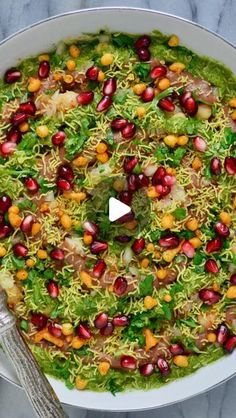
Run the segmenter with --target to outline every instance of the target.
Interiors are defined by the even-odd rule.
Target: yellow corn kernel
[[[177,355],[173,357],[173,361],[176,366],[179,367],[188,367],[188,357],[184,355]]]
[[[10,213],[19,214],[20,210],[18,206],[14,205],[13,205],[9,207],[8,211],[9,215]]]
[[[83,167],[87,165],[88,161],[86,157],[80,156],[78,157],[77,158],[73,160],[73,164],[77,167]]]
[[[34,266],[35,265],[35,261],[34,260],[29,258],[29,259],[26,260],[26,266],[30,268]]]
[[[175,218],[174,217],[173,215],[169,214],[165,214],[162,219],[161,221],[161,225],[163,229],[169,229],[173,227]]]
[[[113,189],[117,191],[118,192],[119,192],[123,191],[124,187],[124,181],[120,178],[116,179],[113,183]]]
[[[61,339],[50,334],[47,330],[48,329],[42,329],[44,330],[40,331],[36,334],[35,333],[34,340],[37,344],[38,343],[44,339],[49,342],[50,342],[60,348],[64,345],[64,343]]]
[[[171,167],[167,167],[166,170],[167,174],[174,176],[176,175],[176,169]]]
[[[72,220],[69,215],[65,214],[63,214],[60,219],[60,222],[64,229],[65,228],[67,230],[71,229],[72,224]]]
[[[63,74],[63,79],[66,84],[70,84],[74,81],[74,77],[70,74],[65,74],[64,76]]]
[[[37,257],[42,260],[46,259],[48,255],[47,256],[47,251],[40,249],[37,251]]]
[[[18,280],[26,280],[28,276],[28,272],[26,270],[22,269],[21,269],[17,271],[16,276]]]
[[[66,66],[69,71],[74,71],[76,67],[76,62],[74,60],[70,59],[66,62]]]
[[[196,218],[193,218],[189,220],[186,223],[187,230],[188,229],[190,230],[193,231],[197,230],[199,226],[198,222]]]
[[[202,162],[200,158],[199,157],[195,157],[192,163],[192,167],[195,171],[199,170],[202,166]]]
[[[45,125],[39,125],[41,126],[37,126],[36,129],[36,133],[39,137],[43,139],[44,138],[48,136],[49,132],[49,130],[47,126]]]
[[[147,329],[144,330],[145,342],[145,351],[149,351],[152,347],[156,346],[159,341],[158,338],[154,337],[154,336],[151,330],[147,328]]]
[[[169,46],[171,47],[175,47],[179,45],[179,37],[176,35],[172,35],[169,40],[168,43]]]
[[[212,289],[217,292],[221,291],[220,290],[220,287],[218,283],[214,282],[212,286]]]
[[[178,73],[176,74],[180,74],[185,68],[186,67],[185,64],[184,64],[180,62],[175,62],[169,66],[169,69],[172,71]]]
[[[202,241],[197,237],[194,237],[189,240],[189,241],[194,248],[198,248],[202,245]]]
[[[161,253],[159,251],[155,251],[154,254],[154,258],[159,259],[161,258]]]
[[[208,342],[209,342],[213,343],[216,342],[216,334],[214,332],[210,332],[207,334],[207,338]]]
[[[0,258],[1,258],[5,256],[7,252],[6,248],[2,246],[0,246]]]
[[[182,135],[178,137],[177,142],[178,145],[183,146],[187,144],[189,140],[189,137],[186,135]]]
[[[165,250],[162,254],[164,261],[171,263],[170,262],[172,261],[179,251],[179,248],[177,248],[173,249]]]
[[[30,77],[29,79],[28,90],[28,91],[33,93],[38,91],[40,89],[41,85],[41,81],[37,78]]]
[[[98,366],[98,370],[101,376],[105,376],[108,372],[110,368],[110,363],[106,361],[101,361],[103,362],[100,362]]]
[[[100,70],[98,74],[98,80],[99,82],[103,82],[105,78],[105,73],[104,72]]]
[[[36,222],[34,223],[33,223],[31,231],[32,236],[33,236],[37,235],[40,231],[41,230],[41,226],[40,223]]]
[[[230,107],[235,108],[236,108],[236,97],[235,97],[231,99],[230,99],[228,103]]]
[[[149,264],[149,259],[147,258],[145,258],[140,261],[140,266],[143,268],[147,268]]]
[[[166,294],[163,296],[163,300],[168,303],[172,300],[172,298],[170,294]]]
[[[163,140],[164,140],[164,143],[168,146],[172,148],[174,148],[177,143],[178,139],[177,136],[173,135],[169,135],[165,136]]]
[[[19,125],[19,129],[21,133],[25,133],[28,132],[29,128],[29,124],[26,122],[24,122]]]
[[[63,195],[66,199],[70,199],[75,201],[79,203],[84,200],[85,200],[87,196],[85,192],[75,192],[71,191],[73,192],[64,192]]]
[[[57,71],[56,70],[53,74],[53,77],[55,81],[60,81],[61,80],[63,76],[62,73],[61,73]]]
[[[88,384],[88,380],[81,379],[78,375],[75,380],[75,385],[78,390],[84,390]]]
[[[40,62],[45,61],[49,61],[50,60],[50,56],[47,54],[42,54],[38,56],[38,61]]]
[[[74,337],[73,338],[71,344],[72,348],[79,349],[84,345],[86,344],[86,340],[80,339],[80,338],[76,336]]]
[[[76,45],[72,44],[71,46],[70,44],[69,51],[69,52],[72,58],[78,58],[80,54],[80,50]]]
[[[17,228],[20,227],[22,221],[21,217],[17,214],[10,212],[8,215],[9,221],[11,225],[13,228]]]
[[[46,203],[42,203],[40,207],[40,212],[45,213],[45,212],[49,212],[50,210],[49,205]]]
[[[170,87],[170,80],[167,78],[162,78],[158,83],[158,87],[161,91],[165,90]]]
[[[165,269],[161,268],[162,269],[158,269],[156,273],[157,278],[160,280],[164,280],[167,274],[167,271]]]
[[[138,223],[138,221],[134,219],[130,221],[125,223],[124,226],[126,229],[131,230],[135,229]]]
[[[140,106],[136,108],[136,114],[140,120],[141,119],[144,118],[146,114],[146,109],[142,106]]]
[[[101,142],[97,145],[96,150],[96,151],[98,154],[102,154],[106,152],[107,150],[107,144],[103,142]]]
[[[230,286],[227,291],[226,296],[228,298],[232,299],[236,298],[236,286]]]
[[[144,301],[144,307],[147,309],[151,309],[157,305],[157,302],[153,297],[149,296],[145,296]]]
[[[97,160],[103,164],[107,162],[109,159],[109,157],[107,153],[105,151],[104,153],[98,154],[97,154],[96,158],[97,156]]]
[[[92,278],[87,272],[83,271],[80,272],[80,277],[83,284],[84,284],[89,288],[93,287],[92,286]]]
[[[236,118],[236,111],[235,109],[231,115],[232,120],[234,120],[235,122]]]
[[[221,212],[219,215],[220,220],[227,226],[230,226],[231,222],[231,215],[229,213],[225,212]]]
[[[73,327],[71,323],[66,323],[62,324],[62,333],[64,336],[68,336],[73,334]]]
[[[147,196],[152,199],[153,198],[157,198],[159,195],[155,188],[155,186],[149,186],[147,190]]]
[[[85,245],[89,245],[93,242],[93,238],[91,234],[90,236],[90,234],[85,232],[83,236],[83,240]]]
[[[153,252],[154,250],[154,245],[152,243],[148,243],[146,248],[148,252]]]
[[[107,66],[112,64],[114,59],[114,56],[110,53],[105,53],[101,58],[101,63],[103,66]]]
[[[146,84],[144,83],[140,83],[135,85],[132,87],[133,92],[137,95],[141,95],[144,91],[146,88]]]

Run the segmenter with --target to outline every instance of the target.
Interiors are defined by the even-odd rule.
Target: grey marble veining
[[[236,0],[117,0],[21,0],[0,0],[0,40],[5,38],[20,29],[37,21],[57,14],[82,8],[113,6],[128,6],[155,9],[177,15],[196,22],[220,34],[236,45],[236,27],[235,23],[236,11]],[[156,410],[131,413],[107,413],[86,411],[71,407],[64,407],[70,418],[119,418],[234,418],[236,414],[236,377],[222,385],[206,393],[175,405]],[[23,391],[0,379],[0,418],[34,418],[34,414]]]

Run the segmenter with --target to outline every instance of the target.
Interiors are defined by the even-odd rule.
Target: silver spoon
[[[11,361],[15,369],[20,382],[26,393],[38,418],[67,418],[56,395],[48,381],[40,369],[40,368],[33,355],[26,344],[17,328],[15,318],[7,309],[5,293],[0,289],[0,342],[6,354]]]

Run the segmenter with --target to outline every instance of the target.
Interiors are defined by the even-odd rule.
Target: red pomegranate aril
[[[108,314],[104,312],[103,312],[99,314],[95,317],[94,324],[95,328],[100,329],[101,329],[107,326],[108,322]]]
[[[144,47],[137,49],[137,53],[140,60],[141,61],[149,61],[151,56],[149,51],[148,48]]]
[[[163,178],[166,176],[167,172],[166,174],[166,170],[165,168],[161,166],[162,167],[158,167],[158,168],[154,174],[152,178],[152,185],[154,185],[154,186],[158,184],[161,184],[163,180]]]
[[[160,357],[157,360],[157,366],[160,372],[163,376],[167,376],[170,372],[170,367],[168,363],[164,358]]]
[[[122,132],[122,137],[125,139],[130,139],[135,135],[136,131],[136,126],[135,124],[131,122],[127,122],[126,126],[122,129],[121,134]]]
[[[120,296],[124,295],[128,287],[128,284],[126,278],[122,277],[117,277],[114,283],[113,289],[115,293],[119,296]]]
[[[71,183],[65,179],[59,177],[56,182],[58,188],[63,191],[67,191],[71,189]]]
[[[90,339],[92,336],[92,334],[89,328],[86,324],[82,323],[78,326],[77,330],[78,336],[83,339]]]
[[[19,111],[31,116],[34,116],[36,112],[36,107],[35,103],[31,101],[26,101],[28,102],[21,103],[19,106]]]
[[[49,294],[51,298],[56,299],[59,295],[59,289],[58,285],[55,281],[51,280],[47,285],[47,289]]]
[[[159,66],[156,66],[151,70],[150,75],[151,78],[154,79],[161,77],[164,77],[165,76],[167,72],[167,68],[166,67],[162,65],[157,65]]]
[[[164,248],[174,248],[178,246],[179,244],[179,238],[177,236],[173,235],[166,235],[166,236],[159,239],[159,245]]]
[[[33,194],[37,193],[39,189],[39,185],[36,179],[29,177],[25,179],[24,184],[28,191]]]
[[[130,174],[127,179],[128,190],[131,192],[135,192],[139,187],[139,185],[138,176],[135,174]]]
[[[174,343],[176,344],[172,344],[169,346],[169,350],[172,355],[173,356],[180,355],[184,354],[184,350],[183,346],[179,343]]]
[[[117,222],[121,223],[125,223],[130,222],[135,219],[133,218],[135,217],[133,211],[131,210],[130,212],[124,215],[117,219]]]
[[[25,216],[21,223],[20,228],[22,232],[26,234],[30,234],[31,232],[34,221],[33,216],[29,214],[30,215]]]
[[[134,253],[138,255],[139,254],[144,250],[145,246],[145,239],[143,238],[138,238],[140,239],[136,239],[132,245],[132,249],[134,252]]]
[[[222,237],[226,238],[230,235],[230,231],[228,227],[224,224],[220,222],[217,222],[215,226],[215,230],[219,236],[220,235]]]
[[[111,97],[106,95],[107,96],[103,96],[99,103],[98,103],[96,108],[97,112],[101,112],[105,111],[110,107],[112,103],[112,99]]]
[[[0,212],[2,213],[6,213],[10,207],[11,205],[12,207],[12,199],[7,195],[2,195],[0,198]]]
[[[0,146],[0,152],[4,158],[5,157],[6,157],[13,154],[17,147],[17,144],[15,142],[7,141],[5,142],[3,142]]]
[[[128,206],[131,205],[132,199],[132,193],[129,191],[123,191],[121,192],[120,192],[119,196],[119,200],[124,203],[128,205]]]
[[[111,323],[113,322],[108,322],[106,326],[105,327],[100,329],[100,334],[103,336],[108,336],[112,335],[114,328],[113,324]]]
[[[138,163],[138,158],[136,157],[128,157],[130,158],[126,158],[124,161],[123,167],[125,172],[127,173],[131,173],[135,167]]]
[[[142,101],[144,102],[148,102],[152,101],[155,96],[154,89],[150,86],[146,88],[143,92],[141,96]]]
[[[68,164],[64,164],[60,166],[59,165],[58,172],[58,176],[65,179],[70,182],[74,179],[74,173],[72,167]]]
[[[116,78],[109,78],[104,82],[103,89],[103,95],[106,96],[110,96],[114,94],[116,90],[117,87]]]
[[[9,141],[17,144],[21,141],[22,137],[22,136],[21,132],[16,129],[15,130],[14,128],[9,131],[8,132],[6,136],[7,142]]]
[[[50,65],[48,61],[41,61],[39,65],[38,72],[38,74],[39,78],[44,79],[48,77],[49,75],[50,69]]]
[[[234,336],[232,336],[224,343],[224,347],[225,351],[229,352],[227,353],[232,353],[236,346],[236,336],[232,335]]]
[[[113,318],[112,322],[114,326],[128,326],[130,322],[128,316],[124,315],[118,315]]]
[[[201,137],[199,136],[197,136],[193,138],[193,145],[195,149],[201,152],[205,152],[207,148],[207,144],[205,140]]]
[[[61,325],[56,323],[50,322],[48,325],[48,330],[50,334],[58,338],[60,338],[62,335],[62,327]]]
[[[8,225],[1,225],[0,228],[0,239],[4,239],[10,235],[12,231],[12,228]]]
[[[83,106],[83,105],[87,105],[91,103],[92,102],[94,97],[94,93],[91,91],[84,91],[86,92],[82,92],[78,94],[77,99],[78,104],[79,104]]]
[[[115,240],[119,242],[120,243],[126,243],[130,242],[131,238],[130,236],[126,235],[118,235],[120,236],[115,236]]]
[[[149,184],[149,178],[143,173],[141,173],[137,175],[137,177],[138,183],[140,187],[147,187]]]
[[[205,266],[204,267],[207,272],[215,274],[219,272],[219,269],[217,264],[215,260],[213,259],[209,259],[205,262]]]
[[[165,98],[160,99],[158,103],[159,108],[165,111],[169,112],[173,112],[175,109],[175,105],[169,97],[165,97]]]
[[[4,77],[4,81],[9,84],[15,83],[21,79],[21,74],[20,70],[19,70],[15,68],[9,68],[5,73]]]
[[[14,245],[13,248],[14,255],[17,257],[22,257],[22,258],[26,257],[28,253],[28,249],[27,248],[24,244],[20,243],[18,243]]]
[[[53,260],[58,261],[63,261],[65,257],[65,255],[64,250],[63,250],[59,248],[56,248],[51,251],[50,256]]]
[[[220,293],[217,292],[212,289],[208,288],[204,288],[206,289],[201,289],[199,292],[199,297],[206,305],[210,306],[218,302],[221,298],[222,297]]]
[[[210,164],[210,168],[211,172],[213,175],[217,175],[221,174],[221,171],[222,167],[220,159],[216,157],[213,157],[211,160]]]
[[[190,97],[185,100],[183,105],[184,109],[189,116],[194,116],[197,112],[198,108],[198,104],[197,103],[194,99],[193,97]]]
[[[182,245],[181,248],[184,254],[189,258],[193,258],[195,255],[195,250],[193,246],[190,242],[186,240]]]
[[[99,228],[98,227],[94,222],[86,220],[87,221],[84,221],[83,225],[83,229],[89,234],[93,236],[93,237],[97,235],[99,231]]]
[[[107,250],[108,246],[109,245],[105,242],[99,241],[94,241],[90,246],[90,250],[92,254],[98,254]]]
[[[39,330],[41,330],[46,327],[48,319],[44,314],[40,313],[32,313],[31,316],[31,323]]]
[[[179,99],[181,106],[184,106],[185,103],[187,99],[188,99],[192,97],[192,93],[189,91],[185,91],[179,98]]]
[[[151,363],[146,363],[139,367],[140,374],[143,376],[150,376],[154,371],[154,365]]]
[[[4,223],[4,215],[2,214],[0,214],[0,225],[1,227]]]
[[[217,237],[211,240],[207,243],[206,250],[208,254],[219,251],[222,247],[223,243],[221,238],[219,237]]]
[[[163,197],[167,195],[171,192],[171,188],[169,186],[165,186],[161,184],[157,184],[159,185],[155,186],[157,193],[161,196],[159,197]]]
[[[236,273],[235,273],[231,275],[230,279],[230,283],[234,285],[236,285]]]
[[[151,42],[151,38],[147,35],[143,35],[136,40],[134,45],[136,49],[142,48],[145,47],[149,47],[149,46]]]
[[[97,66],[93,66],[87,69],[89,70],[86,71],[86,75],[88,79],[92,81],[96,81],[98,79],[99,69]]]
[[[60,147],[61,146],[64,144],[66,136],[64,132],[63,131],[59,131],[57,132],[52,136],[51,140],[53,145]]]
[[[21,124],[25,122],[27,122],[28,118],[28,115],[26,113],[22,112],[18,111],[20,112],[16,112],[12,117],[11,121],[14,126],[17,127]]]
[[[176,178],[174,176],[170,175],[165,175],[162,180],[162,185],[165,186],[169,186],[169,187],[173,186],[176,182]]]
[[[137,362],[135,358],[131,356],[127,355],[123,355],[120,360],[120,363],[123,368],[131,370],[135,370],[137,366]]]
[[[226,156],[224,163],[224,167],[226,171],[229,175],[235,175],[236,173],[236,158],[235,158],[231,156],[227,157]]]
[[[128,122],[126,119],[121,118],[118,118],[114,119],[111,123],[111,129],[114,131],[118,132],[123,130],[126,126]]]
[[[101,278],[104,273],[106,269],[106,264],[104,260],[100,259],[101,260],[97,260],[97,261],[93,268],[93,275],[97,278]]]
[[[223,324],[219,325],[219,326],[217,330],[217,342],[221,345],[223,345],[225,343],[229,336],[229,331],[228,327],[224,324]]]

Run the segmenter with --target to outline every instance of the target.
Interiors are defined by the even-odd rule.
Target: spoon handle
[[[25,390],[35,412],[37,417],[42,418],[66,418],[67,416],[63,410],[59,401],[49,382],[41,371],[39,366],[17,328],[14,316],[7,309],[4,292],[0,292],[0,342],[6,354],[11,361],[15,369],[20,382],[22,386]]]

